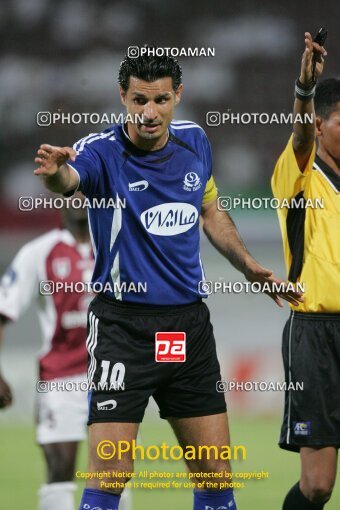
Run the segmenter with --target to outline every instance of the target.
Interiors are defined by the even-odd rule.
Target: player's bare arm
[[[76,152],[75,150],[69,147],[58,147],[47,144],[42,144],[37,152],[37,155],[35,161],[39,166],[34,172],[35,175],[41,176],[46,187],[53,192],[63,194],[76,189],[78,185],[78,174],[66,163],[68,159],[75,162]]]
[[[315,80],[323,73],[324,57],[327,53],[325,49],[315,42],[313,42],[311,34],[307,31],[305,34],[305,49],[302,57],[301,68],[298,85],[307,91],[313,89],[315,84],[313,80],[313,57],[316,61],[314,76]],[[293,143],[293,147],[300,170],[304,170],[312,150],[316,135],[315,123],[303,122],[295,122],[293,128],[294,132]],[[306,115],[315,117],[313,95],[310,95],[307,99],[303,100],[296,98],[294,104],[294,118],[302,118]]]
[[[203,228],[208,238],[215,248],[225,257],[229,260],[234,267],[244,274],[247,280],[251,282],[257,282],[263,284],[266,282],[278,284],[285,283],[273,275],[272,271],[261,266],[251,255],[246,248],[231,217],[225,212],[218,209],[216,199],[202,206],[201,214],[203,221]],[[289,290],[281,293],[275,292],[268,293],[278,306],[282,307],[283,305],[281,298],[295,305],[303,301],[302,293]]]
[[[8,384],[1,374],[1,370],[0,372],[0,409],[3,408],[10,406],[12,403],[12,394],[10,386]],[[4,316],[0,315],[0,348],[3,340],[3,335],[4,325],[6,321],[6,319]]]

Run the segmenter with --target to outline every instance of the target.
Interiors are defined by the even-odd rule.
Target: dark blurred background
[[[137,0],[130,2],[103,0],[88,2],[77,0],[13,0],[0,3],[0,84],[0,107],[2,122],[0,138],[0,187],[1,199],[0,230],[38,230],[56,222],[56,214],[18,213],[17,198],[22,195],[38,195],[45,192],[38,179],[32,176],[34,154],[40,143],[47,142],[58,145],[70,145],[89,132],[100,131],[108,126],[84,124],[43,127],[36,126],[36,115],[39,111],[119,113],[123,111],[118,95],[117,74],[119,65],[129,45],[141,45],[147,42],[160,46],[191,47],[215,47],[216,57],[180,58],[184,76],[184,96],[175,118],[195,120],[205,128],[213,146],[215,175],[221,191],[231,194],[270,194],[269,181],[273,166],[290,133],[288,125],[226,125],[218,127],[206,127],[206,111],[259,112],[291,112],[294,80],[298,73],[305,29],[315,34],[321,25],[329,29],[327,48],[329,52],[325,76],[337,75],[339,33],[338,26],[339,3],[335,0],[310,2],[285,1],[255,2],[241,0],[237,2],[215,1],[207,2],[202,0],[161,2],[154,0]]]

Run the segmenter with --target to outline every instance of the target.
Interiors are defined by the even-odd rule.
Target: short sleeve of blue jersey
[[[207,136],[205,132],[199,125],[193,123],[189,123],[193,125],[194,129],[183,129],[180,135],[184,136],[184,141],[195,150],[196,153],[200,158],[207,173],[206,172],[207,181],[211,178],[212,174],[212,152],[210,143]]]
[[[79,183],[78,190],[82,192],[85,196],[90,197],[94,196],[98,189],[99,179],[101,172],[101,160],[95,149],[86,144],[80,145],[81,149],[79,149],[78,142],[73,146],[77,152],[77,155],[75,161],[69,160],[67,163],[78,173],[80,181]]]

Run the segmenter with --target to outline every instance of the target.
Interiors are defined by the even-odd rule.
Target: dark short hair
[[[340,103],[340,79],[330,78],[322,81],[317,85],[314,99],[315,109],[316,115],[324,119],[328,119],[332,112],[337,109],[337,104]]]
[[[154,51],[150,51],[149,54],[144,54],[136,58],[132,58],[126,55],[120,66],[118,78],[118,82],[125,92],[128,90],[130,76],[132,76],[150,82],[163,78],[168,77],[172,78],[173,88],[176,91],[182,82],[182,70],[178,61],[173,57],[165,55],[157,56]],[[155,46],[148,45],[144,45],[143,48],[147,48],[151,50],[156,50]]]

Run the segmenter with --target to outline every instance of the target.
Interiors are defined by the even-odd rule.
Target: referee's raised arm
[[[44,144],[39,147],[35,161],[39,166],[34,172],[34,174],[42,177],[45,185],[52,192],[63,194],[76,189],[79,183],[79,175],[66,163],[68,159],[74,162],[76,155],[76,151],[69,147],[58,147]]]
[[[324,57],[327,53],[325,49],[315,42],[313,42],[311,34],[308,32],[305,33],[305,49],[302,57],[300,77],[296,80],[295,89],[294,119],[304,119],[306,115],[315,117],[314,104],[313,97],[314,99],[316,79],[322,74],[324,62]],[[294,125],[293,147],[299,168],[303,172],[311,154],[316,135],[315,130],[315,119],[313,123],[307,122],[295,122]],[[316,62],[314,76],[313,75],[313,58]]]

